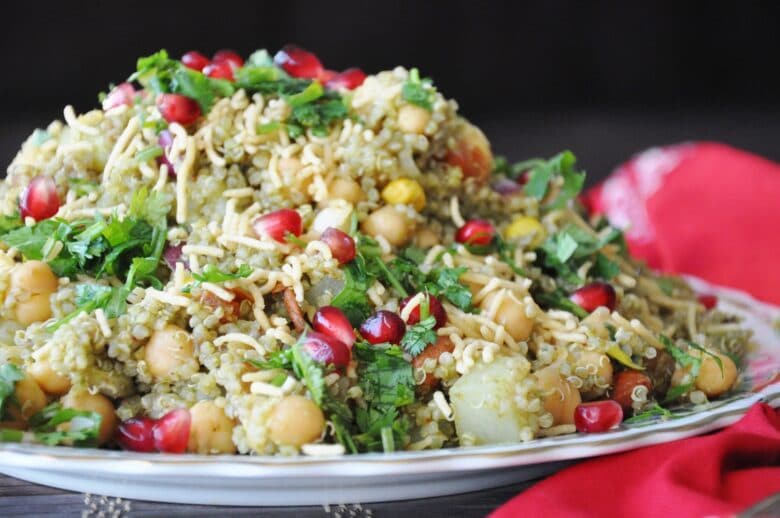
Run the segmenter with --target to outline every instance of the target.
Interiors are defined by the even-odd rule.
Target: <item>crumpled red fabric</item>
[[[766,404],[757,404],[738,422],[720,432],[593,459],[568,468],[536,484],[495,511],[491,518],[528,517],[652,517],[724,517],[733,516],[766,497],[780,491],[780,413]]]
[[[647,261],[651,267],[666,272],[691,274],[717,284],[737,288],[765,301],[780,305],[780,165],[755,155],[718,143],[689,143],[644,151],[616,169],[608,179],[584,195],[583,201],[594,212],[604,214],[612,224],[624,229],[631,254]],[[585,461],[545,479],[503,505],[492,516],[496,518],[519,516],[587,516],[610,517],[732,516],[780,489],[780,413],[765,404],[757,404],[737,423],[717,433]]]

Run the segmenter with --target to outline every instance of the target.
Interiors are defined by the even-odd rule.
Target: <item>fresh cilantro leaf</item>
[[[431,88],[431,79],[420,79],[418,68],[412,68],[409,73],[409,77],[402,87],[401,94],[403,99],[410,103],[421,107],[429,111],[433,110],[432,104],[435,90]]]
[[[659,340],[663,343],[667,350],[681,367],[687,368],[692,381],[688,383],[672,387],[665,396],[663,403],[671,402],[688,392],[693,388],[694,382],[699,373],[702,361],[701,359],[688,354],[681,349],[670,339],[664,335],[660,335]]]
[[[463,273],[467,272],[468,268],[464,267],[454,268],[443,267],[433,270],[428,276],[430,281],[427,285],[430,294],[437,295],[442,295],[453,304],[464,311],[472,311],[472,294],[469,288],[460,282],[460,278]]]
[[[655,403],[640,413],[636,414],[632,417],[623,421],[624,424],[634,424],[651,420],[655,421],[658,417],[662,420],[666,420],[675,416],[672,412],[656,403]]]
[[[588,317],[588,312],[572,301],[559,288],[554,291],[550,292],[535,290],[532,295],[535,301],[544,309],[555,308],[567,311],[581,318]]]
[[[139,163],[145,163],[158,157],[163,155],[163,150],[161,146],[157,145],[152,145],[141,150],[137,152],[134,156],[134,160]]]
[[[428,316],[416,324],[409,327],[403,337],[400,344],[403,349],[413,357],[418,355],[429,345],[435,342],[437,338],[437,333],[433,330],[436,324],[436,320],[434,316]]]
[[[656,280],[656,283],[663,293],[668,296],[672,296],[674,292],[675,286],[675,282],[673,278],[663,276],[659,276]]]
[[[167,216],[170,210],[170,206],[165,200],[162,194],[155,191],[149,192],[145,187],[134,193],[130,203],[129,215],[138,219],[143,220],[156,227],[163,227],[167,225]]]
[[[600,252],[596,254],[596,259],[590,273],[595,277],[598,277],[607,280],[611,280],[621,272],[618,264],[608,258]]]
[[[30,418],[28,423],[31,428],[37,442],[51,446],[64,443],[79,446],[96,446],[102,417],[99,413],[68,408],[64,408],[58,403],[52,403],[35,414]],[[69,424],[66,430],[61,429],[60,425],[65,423]]]
[[[316,101],[293,107],[290,117],[286,120],[286,127],[291,138],[298,138],[306,128],[310,128],[315,136],[327,136],[330,126],[334,123],[347,117],[348,113],[347,107],[340,95],[335,92],[329,91]]]
[[[272,65],[258,65],[247,63],[247,65],[239,69],[234,72],[236,87],[244,89],[248,91],[255,91],[263,93],[277,93],[281,90],[279,82],[283,78],[282,71]]]
[[[4,234],[20,228],[25,225],[17,211],[13,215],[4,215],[0,216],[0,235]]]
[[[22,380],[24,377],[24,373],[16,366],[12,364],[4,364],[0,366],[0,420],[4,419],[8,401],[15,401],[14,394],[16,382]]]
[[[585,174],[574,171],[576,157],[569,151],[564,151],[546,161],[536,159],[528,162],[531,167],[528,181],[524,188],[525,194],[541,200],[546,196],[551,180],[557,176],[563,177],[563,185],[555,200],[548,204],[546,208],[553,209],[562,207],[579,193],[584,183]]]
[[[98,189],[99,185],[97,182],[90,180],[74,178],[68,180],[68,184],[70,189],[74,191],[79,197],[87,195],[92,192]]]
[[[229,273],[221,271],[214,264],[208,264],[203,269],[201,274],[193,273],[192,276],[199,283],[205,282],[218,283],[248,277],[252,272],[252,268],[247,264],[241,264],[235,273]]]
[[[285,101],[290,107],[294,108],[308,104],[320,98],[325,94],[325,90],[320,82],[315,80],[310,83],[305,89],[298,93],[286,97]]]
[[[415,383],[411,364],[404,358],[402,350],[397,346],[384,344],[372,345],[361,342],[356,342],[352,352],[358,361],[358,379],[365,399],[374,405],[400,407],[410,404],[414,402],[414,389]]]
[[[319,406],[323,406],[323,402],[327,394],[327,390],[324,379],[323,366],[315,360],[303,349],[300,341],[291,347],[291,361],[293,370],[296,375],[303,383],[307,388],[314,402]],[[306,337],[302,337],[302,340]]]
[[[364,259],[358,256],[351,262],[347,264],[344,270],[344,288],[331,301],[331,305],[341,309],[345,314],[353,327],[357,327],[371,314],[371,307],[370,302],[366,293],[370,287],[370,280],[366,272]]]

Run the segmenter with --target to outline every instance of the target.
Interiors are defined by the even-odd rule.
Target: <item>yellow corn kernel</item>
[[[426,201],[425,193],[422,187],[417,181],[406,178],[402,178],[391,181],[384,189],[381,194],[383,200],[389,204],[404,204],[413,206],[419,213],[425,207]]]
[[[526,237],[533,236],[529,244],[529,248],[535,248],[542,244],[546,237],[546,230],[540,221],[536,218],[529,216],[518,216],[505,229],[504,234],[507,239],[518,239]]]

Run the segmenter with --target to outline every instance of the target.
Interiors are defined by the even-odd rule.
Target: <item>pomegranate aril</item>
[[[395,344],[399,344],[404,335],[406,330],[406,326],[402,318],[397,314],[387,310],[379,310],[364,321],[360,327],[360,333],[365,340],[372,344],[388,343]]]
[[[185,66],[189,68],[194,70],[201,71],[212,62],[207,57],[200,53],[196,51],[189,51],[182,56],[181,61]]]
[[[244,64],[244,60],[239,54],[232,50],[227,49],[223,49],[216,52],[213,57],[212,60],[213,63],[226,63],[233,69],[241,68]]]
[[[363,84],[367,76],[363,71],[358,68],[351,68],[335,75],[326,82],[326,87],[332,89],[345,89],[352,90]]]
[[[113,108],[124,105],[131,106],[133,102],[136,92],[132,84],[125,82],[114,87],[104,99],[102,105],[103,110],[107,111]]]
[[[710,294],[703,294],[699,295],[697,299],[699,303],[709,310],[714,308],[717,304],[718,301],[717,296]]]
[[[428,314],[434,316],[436,323],[436,329],[445,325],[447,321],[446,313],[441,303],[438,298],[432,295],[427,295],[428,305]],[[424,302],[423,302],[412,309],[406,322],[409,325],[413,325],[417,323],[421,320],[421,307]],[[411,296],[402,300],[400,307],[401,311],[402,312],[413,296]]]
[[[226,61],[222,62],[214,62],[206,66],[203,70],[203,74],[209,77],[217,79],[225,79],[231,81],[235,80],[233,74],[234,68],[229,62]]]
[[[185,126],[193,123],[200,117],[201,113],[200,107],[196,101],[180,94],[162,94],[158,97],[157,106],[162,116],[167,122],[171,123],[175,122]]]
[[[314,79],[320,77],[323,71],[323,67],[319,59],[312,53],[299,47],[292,45],[285,45],[274,57],[274,63],[293,77]]]
[[[343,231],[329,226],[322,234],[320,238],[330,249],[333,256],[340,264],[345,264],[353,260],[356,255],[356,248],[354,239]]]
[[[619,425],[623,419],[623,411],[620,404],[612,400],[605,400],[579,404],[575,409],[574,416],[574,423],[576,428],[579,432],[588,433],[604,432]]]
[[[351,348],[356,339],[354,331],[351,324],[344,313],[338,308],[331,306],[323,306],[317,310],[312,319],[312,327],[318,332],[336,339],[345,345]]]
[[[165,129],[160,132],[158,136],[158,144],[163,150],[163,154],[156,158],[159,165],[166,165],[168,169],[168,177],[175,177],[176,173],[173,165],[168,158],[168,154],[171,148],[173,141],[173,136],[169,130]]]
[[[19,206],[22,218],[31,217],[37,221],[47,219],[55,215],[60,207],[60,200],[56,190],[56,186],[52,178],[45,176],[36,176],[30,182],[20,197]]]
[[[168,453],[183,453],[186,449],[189,438],[191,421],[191,417],[189,411],[185,409],[177,409],[169,412],[156,421],[153,426],[153,438],[155,447],[158,451]]]
[[[178,245],[168,245],[164,250],[163,255],[163,259],[166,264],[171,270],[171,271],[175,271],[177,262],[181,262],[184,266],[185,269],[189,269],[189,262],[182,259],[182,249],[185,243],[182,243]]]
[[[484,220],[476,219],[468,221],[456,231],[455,240],[459,243],[477,246],[485,246],[490,245],[496,235],[496,230],[492,223]]]
[[[615,309],[616,305],[616,293],[613,287],[607,283],[598,281],[586,285],[578,289],[570,295],[569,299],[590,313],[599,307],[606,307],[611,311]]]
[[[155,443],[153,435],[154,420],[148,417],[135,417],[122,422],[117,429],[116,440],[123,449],[138,452],[151,452],[155,451]]]
[[[316,331],[311,331],[307,333],[303,342],[303,347],[313,359],[324,364],[332,364],[338,367],[346,367],[349,363],[351,355],[350,350],[344,343],[332,337]]]
[[[296,211],[292,209],[281,209],[276,211],[266,214],[255,219],[252,224],[255,234],[259,237],[269,237],[281,243],[285,243],[288,233],[297,237],[301,235],[302,231],[302,220],[300,214]]]
[[[652,382],[648,376],[641,372],[630,370],[620,372],[615,376],[611,393],[611,399],[620,404],[624,411],[630,410],[632,405],[632,393],[637,386],[641,385],[647,388],[648,394],[652,393],[653,387]]]

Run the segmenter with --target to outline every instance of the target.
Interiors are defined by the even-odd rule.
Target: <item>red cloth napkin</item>
[[[538,483],[494,512],[491,518],[590,516],[607,517],[719,517],[732,516],[764,498],[780,490],[780,413],[765,404],[754,405],[739,422],[715,434],[687,439],[594,459],[566,469]]]
[[[718,284],[738,288],[766,301],[780,305],[780,165],[751,154],[718,143],[694,143],[646,150],[618,168],[605,182],[588,192],[583,200],[592,211],[606,215],[612,224],[626,229],[626,240],[633,255],[646,260],[650,266],[662,271],[691,274]],[[517,516],[592,516],[605,517],[730,516],[780,490],[780,414],[766,405],[756,405],[738,423],[716,434],[683,440],[590,460],[559,472],[506,503],[491,516],[498,518]]]

